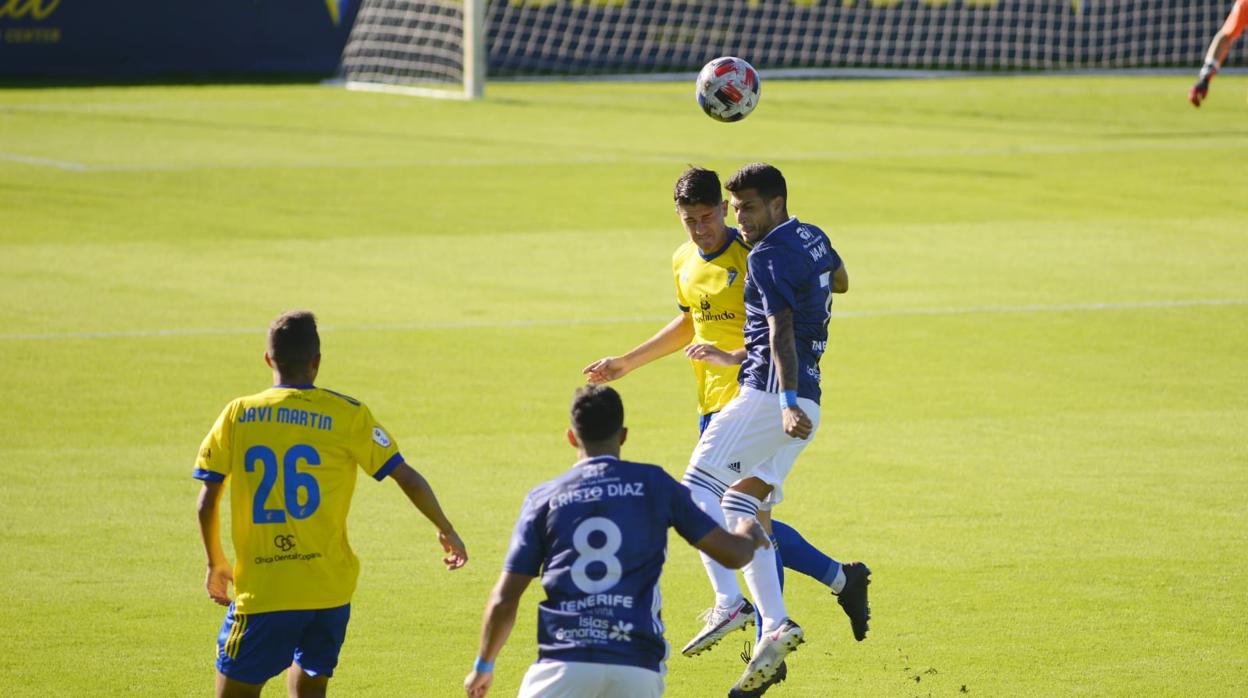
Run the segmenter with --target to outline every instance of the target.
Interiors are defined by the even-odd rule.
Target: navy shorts
[[[345,636],[350,614],[350,604],[328,609],[281,611],[254,614],[238,613],[231,603],[218,637],[217,669],[228,678],[244,683],[261,684],[280,673],[296,661],[307,675],[332,677]]]

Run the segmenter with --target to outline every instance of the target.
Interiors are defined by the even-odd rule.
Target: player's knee
[[[738,481],[731,486],[730,491],[747,494],[757,499],[761,500],[766,498],[773,488],[773,486],[762,480],[756,477],[747,477]]]
[[[218,672],[216,686],[216,694],[217,698],[259,698],[264,684],[253,684],[245,683],[231,679]]]
[[[297,663],[293,663],[289,670],[288,691],[292,698],[325,698],[327,691],[328,677],[323,675],[314,676],[304,671]]]

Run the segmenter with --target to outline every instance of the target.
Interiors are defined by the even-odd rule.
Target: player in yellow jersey
[[[690,360],[697,380],[701,431],[738,392],[738,365],[743,358],[745,309],[743,287],[749,248],[738,232],[725,224],[727,208],[717,174],[694,166],[683,173],[676,183],[674,197],[678,216],[689,238],[673,254],[673,269],[679,314],[655,335],[624,355],[601,358],[582,369],[592,383],[612,382],[657,359],[683,349]],[[779,521],[770,521],[779,564],[820,581],[834,592],[850,620],[856,640],[865,639],[869,616],[865,596],[865,585],[847,584],[846,573],[857,578],[860,562],[843,565],[815,548],[793,528]],[[734,572],[703,558],[716,593],[716,604],[706,615],[706,626],[682,650],[689,657],[712,647],[729,632],[755,622],[755,609],[744,597]],[[697,503],[714,518],[720,503],[698,498],[709,486],[722,496],[723,487],[706,481],[693,489]],[[848,277],[837,291],[844,292]]]
[[[259,696],[265,682],[288,667],[288,695],[306,698],[325,695],[346,631],[360,564],[347,541],[346,522],[359,467],[378,481],[390,476],[437,529],[447,568],[458,569],[468,561],[465,548],[425,479],[405,462],[393,437],[379,424],[365,405],[350,397],[314,386],[321,360],[319,337],[313,313],[298,310],[278,317],[270,327],[265,361],[273,370],[274,387],[228,403],[201,446],[193,476],[203,482],[197,513],[208,562],[206,589],[213,602],[229,607],[218,638],[216,694],[219,698]],[[236,562],[231,566],[221,543],[217,510],[228,481],[230,485],[231,525]],[[234,582],[233,602],[228,586]]]

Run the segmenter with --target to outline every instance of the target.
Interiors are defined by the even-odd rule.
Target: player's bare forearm
[[[405,463],[402,463],[392,471],[391,476],[404,492],[407,497],[416,507],[439,531],[438,538],[440,543],[447,555],[443,558],[443,562],[450,571],[462,568],[469,561],[464,543],[443,511],[431,487],[422,475]]]
[[[402,463],[392,471],[391,476],[418,510],[439,530],[445,532],[453,531],[454,527],[444,513],[431,487],[425,478],[406,463]]]
[[[202,539],[209,567],[220,566],[229,564],[221,543],[218,511],[223,488],[222,483],[205,482],[200,492],[197,503],[197,515]]]
[[[799,386],[799,366],[796,349],[792,310],[784,309],[769,317],[771,353],[779,380],[780,392],[796,391]],[[807,439],[813,432],[813,423],[801,408],[795,405],[782,408],[782,424],[784,432],[794,439]]]
[[[799,381],[798,366],[792,310],[786,308],[768,317],[770,332],[770,344],[772,359],[776,365],[781,391],[792,390],[797,390]]]
[[[693,337],[693,323],[689,313],[681,313],[650,338],[622,356],[604,358],[594,362],[584,368],[583,373],[596,383],[608,382],[622,377],[633,370],[677,351],[689,344]]]
[[[718,527],[713,529],[695,544],[695,547],[719,563],[731,569],[738,569],[749,563],[753,558],[755,548],[770,547],[770,541],[755,519],[742,519],[733,533]]]
[[[689,313],[682,313],[673,319],[656,334],[631,351],[627,355],[634,366],[640,366],[673,353],[687,345],[693,338],[693,326],[692,319]]]
[[[493,664],[513,629],[519,601],[533,577],[504,571],[492,591],[485,610],[477,663],[465,679],[464,684],[468,698],[485,698],[491,688],[493,680]],[[488,662],[489,668],[481,666],[480,662]]]
[[[832,279],[832,292],[838,294],[842,294],[847,292],[849,285],[849,279],[845,265],[843,263],[833,272]]]
[[[699,360],[715,365],[728,366],[743,364],[748,351],[744,348],[729,352],[709,344],[691,344],[685,349],[686,356],[692,360]]]
[[[504,571],[492,591],[485,609],[478,656],[485,661],[494,661],[497,657],[513,629],[520,599],[534,577]]]
[[[223,491],[223,483],[205,482],[199,496],[197,506],[197,516],[203,544],[207,558],[207,569],[204,586],[208,596],[219,605],[228,606],[230,602],[229,587],[233,580],[232,568],[225,554],[221,543],[218,512],[219,504]]]

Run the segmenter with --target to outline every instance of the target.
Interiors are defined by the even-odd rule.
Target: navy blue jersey
[[[747,354],[738,376],[742,385],[768,392],[779,393],[779,375],[771,356],[770,332],[767,317],[787,308],[792,310],[799,379],[797,395],[818,402],[821,396],[819,363],[827,343],[827,325],[831,313],[833,272],[842,266],[842,260],[819,228],[792,218],[774,229],[753,248],[747,259],[747,276],[744,288],[746,312],[744,330]]]
[[[559,477],[539,485],[528,494],[515,529],[504,567],[509,572],[535,577],[540,575],[548,598],[539,605],[538,632],[539,659],[634,666],[659,671],[667,652],[660,612],[659,578],[666,554],[667,530],[670,526],[693,545],[718,525],[694,504],[689,491],[659,467],[602,456],[581,461]]]

